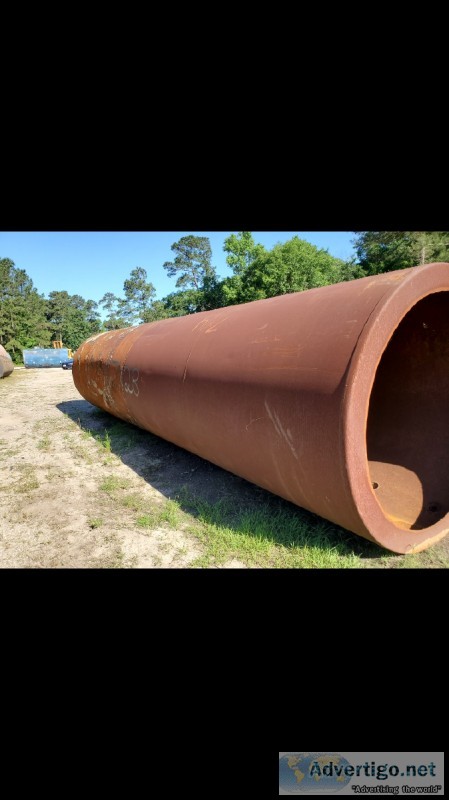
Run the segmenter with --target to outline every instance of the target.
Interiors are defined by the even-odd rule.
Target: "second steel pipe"
[[[449,264],[437,263],[279,297],[100,334],[86,341],[75,353],[72,376],[79,391],[90,402],[119,417],[152,432],[220,466],[397,553],[420,551],[447,534],[449,523]]]
[[[12,373],[14,369],[14,365],[12,361],[11,357],[1,344],[0,347],[0,379],[8,376]]]

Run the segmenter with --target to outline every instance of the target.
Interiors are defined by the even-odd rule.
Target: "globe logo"
[[[279,760],[279,787],[289,793],[326,794],[335,793],[346,787],[352,778],[345,774],[345,768],[351,766],[347,760],[339,754],[319,753],[289,753],[282,756]]]

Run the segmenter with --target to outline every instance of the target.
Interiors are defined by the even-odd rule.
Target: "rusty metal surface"
[[[88,401],[121,418],[150,431],[222,467],[397,553],[417,552],[446,535],[449,525],[449,264],[432,264],[345,283],[98,335],[84,342],[74,355],[73,376],[77,388]]]
[[[1,344],[0,347],[0,379],[8,376],[12,373],[14,369],[14,365],[10,356]]]

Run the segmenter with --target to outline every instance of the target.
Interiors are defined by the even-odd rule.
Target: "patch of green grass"
[[[137,518],[136,522],[139,527],[148,528],[155,528],[157,525],[157,515],[151,514],[146,514],[141,516]]]
[[[113,455],[107,455],[102,462],[103,467],[104,466],[110,466],[117,463],[116,457]]]
[[[46,434],[37,444],[38,449],[48,451],[50,447],[51,443],[50,437]]]
[[[121,452],[135,446],[145,435],[141,430],[122,421],[115,421],[108,430],[109,435],[112,448],[114,452]]]
[[[134,511],[139,511],[143,510],[146,504],[144,499],[138,494],[134,493],[134,494],[127,495],[120,499],[120,503],[126,508],[132,509]]]
[[[18,454],[20,450],[20,448],[12,448],[14,449],[10,449],[1,451],[0,455],[0,459],[4,459]]]
[[[210,503],[191,497],[189,502],[197,521],[189,529],[201,542],[205,550],[202,556],[191,563],[189,567],[199,567],[219,565],[233,558],[253,567],[286,568],[353,568],[359,566],[356,541],[352,542],[349,534],[324,520],[291,508],[274,500],[261,507],[235,509],[231,502],[223,500],[216,503]]]
[[[39,483],[36,477],[33,477],[21,484],[21,489],[23,492],[27,492],[38,488],[39,487]]]
[[[162,510],[159,515],[159,522],[166,522],[171,528],[175,528],[179,525],[180,513],[179,503],[175,501],[170,499],[165,504]]]
[[[126,479],[120,477],[114,476],[108,476],[103,482],[100,486],[100,490],[110,493],[119,489],[127,489],[130,485],[130,481]]]
[[[39,487],[39,483],[34,472],[30,469],[23,474],[22,479],[19,484],[20,492],[26,492],[31,491]]]
[[[101,432],[95,431],[95,430],[83,427],[80,419],[78,418],[77,423],[73,423],[78,425],[81,431],[81,438],[86,441],[89,440],[94,440],[99,444],[101,448],[105,450],[107,454],[104,461],[102,462],[105,467],[114,463],[114,459],[111,455],[111,440],[107,429]],[[84,448],[80,448],[78,447],[76,452],[81,455],[90,463],[94,463],[91,457]]]
[[[180,522],[180,518],[182,513],[177,502],[173,500],[168,500],[162,508],[153,509],[137,518],[136,522],[138,526],[146,528],[155,528],[165,523],[172,529],[176,529]]]
[[[103,520],[99,518],[95,518],[95,519],[90,520],[88,524],[91,529],[95,529],[101,527],[103,524]]]
[[[110,423],[104,427],[98,424],[97,420],[89,420],[87,427],[83,426],[79,418],[77,422],[82,432],[82,438],[87,439],[92,438],[108,452],[117,452],[118,454],[134,445],[142,435],[141,431],[133,426],[121,421],[116,421],[110,424],[111,417],[101,411],[98,416],[100,417],[100,422]],[[89,421],[91,426],[89,428]]]

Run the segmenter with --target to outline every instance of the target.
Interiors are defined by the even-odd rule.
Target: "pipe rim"
[[[372,488],[367,447],[367,432],[369,405],[378,367],[385,351],[394,333],[411,309],[422,300],[432,294],[449,290],[449,263],[439,262],[412,268],[405,277],[402,270],[385,274],[398,281],[397,287],[386,292],[373,310],[360,336],[352,358],[348,375],[344,400],[343,431],[345,458],[351,492],[365,531],[364,535],[383,547],[401,554],[418,552],[427,548],[444,537],[449,531],[449,512],[432,526],[419,530],[409,530],[396,527],[387,517]]]

